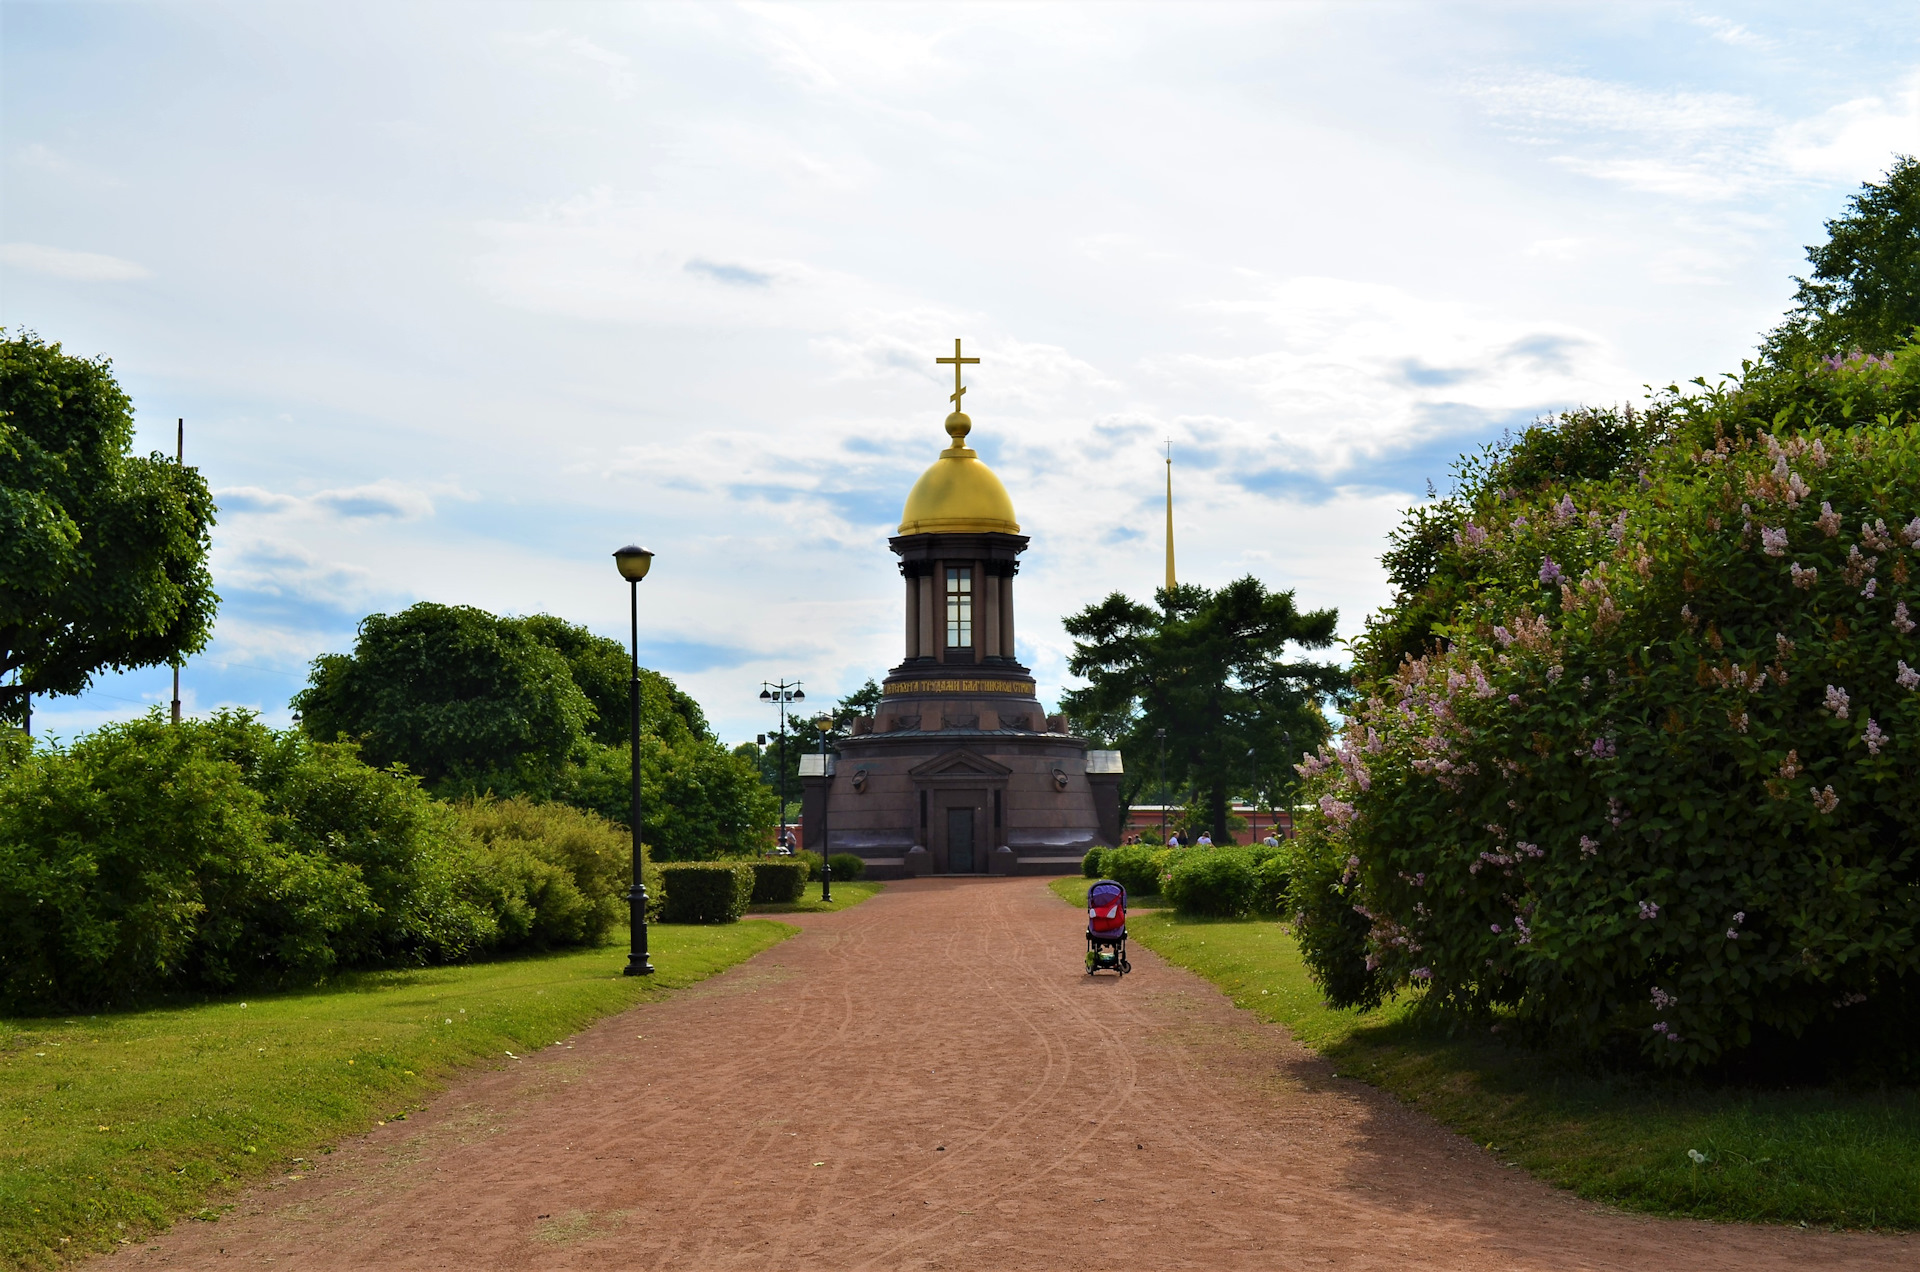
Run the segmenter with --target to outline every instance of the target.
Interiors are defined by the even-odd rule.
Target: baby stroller
[[[1114,970],[1122,976],[1131,970],[1126,954],[1126,889],[1114,880],[1103,879],[1094,883],[1088,890],[1088,913],[1086,969],[1089,976],[1100,970]]]

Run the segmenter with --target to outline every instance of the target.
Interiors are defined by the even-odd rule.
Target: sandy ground
[[[115,1257],[123,1264],[371,1269],[669,1268],[1158,1269],[1162,1268],[1623,1269],[1920,1268],[1920,1240],[1648,1219],[1608,1211],[1543,1186],[1363,1084],[1334,1078],[1328,1065],[1232,1005],[1206,983],[1135,946],[1127,979],[1084,975],[1079,917],[1035,880],[912,881],[840,914],[795,916],[803,935],[669,1000],[636,1008],[508,1068],[464,1079],[422,1112],[339,1148],[314,1174],[254,1190],[219,1224],[191,1223]]]

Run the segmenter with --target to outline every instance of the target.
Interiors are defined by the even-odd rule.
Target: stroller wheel
[[[1119,969],[1123,975],[1129,973],[1131,970],[1130,962],[1124,960],[1119,964]]]

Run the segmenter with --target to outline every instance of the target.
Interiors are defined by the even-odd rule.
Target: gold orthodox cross
[[[951,398],[956,412],[961,410],[962,398],[966,390],[961,381],[963,364],[976,364],[980,362],[979,357],[961,357],[961,338],[955,338],[955,355],[950,358],[941,357],[936,359],[936,364],[954,364],[956,389]]]

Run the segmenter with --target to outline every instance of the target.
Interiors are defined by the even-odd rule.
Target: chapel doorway
[[[973,808],[951,808],[947,809],[947,846],[948,870],[952,873],[972,873],[975,869]]]
[[[977,874],[987,872],[990,848],[987,817],[988,791],[964,788],[932,791],[931,842],[927,845],[934,854],[934,872],[949,874]]]

